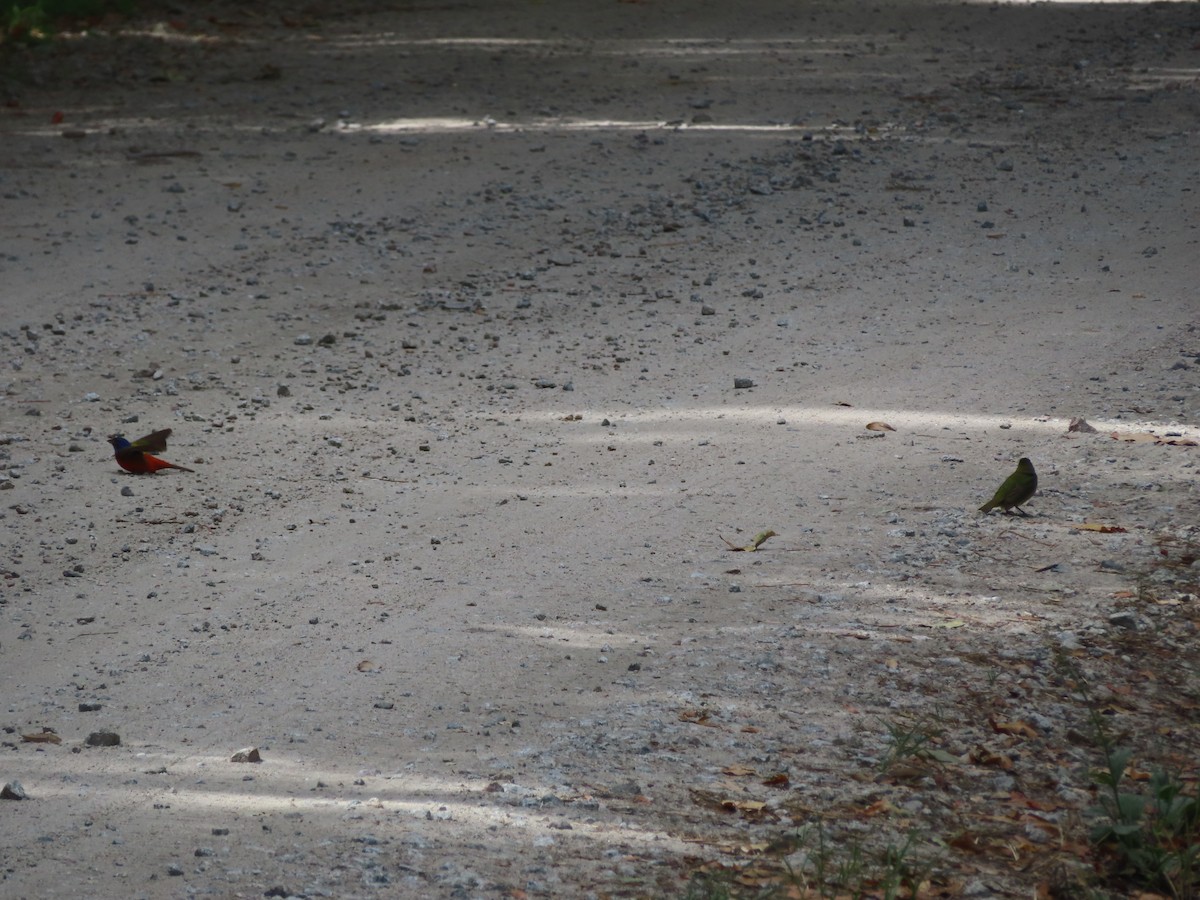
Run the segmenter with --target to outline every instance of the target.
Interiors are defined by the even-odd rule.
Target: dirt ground
[[[0,802],[0,893],[7,897],[667,897],[798,885],[824,862],[861,851],[864,868],[824,877],[825,890],[884,894],[892,877],[920,884],[920,896],[1014,897],[1091,886],[1123,893],[1088,840],[1102,723],[1145,770],[1165,764],[1195,783],[1200,755],[1197,441],[1200,437],[1200,152],[1200,16],[1195,5],[613,0],[347,4],[173,4],[35,48],[4,48],[0,121],[0,571],[1,778],[26,798]],[[134,477],[116,467],[106,436],[174,429],[165,458],[195,470]],[[1026,518],[977,511],[1023,455],[1041,477]]]

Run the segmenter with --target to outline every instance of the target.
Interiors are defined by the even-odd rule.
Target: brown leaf
[[[1098,523],[1082,523],[1071,526],[1074,530],[1083,530],[1092,531],[1105,534],[1114,533],[1126,533],[1127,529],[1121,526],[1109,525]]]
[[[874,421],[869,423],[864,427],[868,430],[873,431],[895,431],[897,430],[885,422]]]
[[[757,774],[755,769],[739,764],[733,764],[723,768],[722,773],[736,777],[753,776]]]
[[[1025,722],[1017,720],[1009,721],[999,721],[994,720],[989,720],[992,728],[995,733],[1006,734],[1035,739],[1039,736],[1037,731],[1032,726]]]
[[[701,725],[708,727],[721,727],[715,723],[710,721],[710,711],[706,709],[693,708],[681,711],[678,717],[680,721]]]
[[[1007,756],[992,750],[982,745],[978,745],[967,754],[971,762],[978,765],[995,767],[1005,771],[1010,771],[1013,767],[1013,761]]]
[[[785,773],[779,772],[767,778],[761,782],[764,786],[781,788],[788,787],[790,783],[789,776]]]
[[[977,853],[981,850],[980,844],[981,840],[980,836],[969,831],[964,831],[947,841],[948,845],[956,849],[968,852]]]
[[[764,811],[766,805],[763,801],[744,800],[724,799],[721,804],[724,809],[741,813],[745,813],[756,814]]]
[[[861,816],[869,818],[881,815],[891,814],[900,812],[901,811],[885,798],[881,798],[859,812]]]
[[[61,744],[61,737],[49,729],[45,729],[41,732],[21,735],[23,742],[40,743]]]

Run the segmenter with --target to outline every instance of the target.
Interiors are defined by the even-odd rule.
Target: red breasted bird
[[[1004,481],[991,500],[983,505],[979,510],[985,513],[999,506],[1006,512],[1014,509],[1023,516],[1029,515],[1019,508],[1032,497],[1037,489],[1038,479],[1031,461],[1027,458],[1021,458],[1018,462],[1017,469]]]
[[[107,439],[113,447],[116,461],[123,470],[136,474],[152,474],[161,469],[171,468],[189,472],[194,470],[168,462],[151,454],[166,450],[166,440],[172,433],[171,429],[164,429],[152,433],[131,442],[119,434],[112,435]]]

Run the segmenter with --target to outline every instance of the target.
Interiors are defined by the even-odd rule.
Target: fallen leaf
[[[21,735],[23,742],[60,744],[62,740],[60,736],[51,730],[45,728],[42,732],[26,734]]]
[[[748,776],[753,776],[757,774],[753,768],[738,764],[733,764],[723,768],[722,771],[725,774],[737,777]]]
[[[868,423],[865,427],[867,430],[876,431],[895,431],[896,429],[884,422],[873,421]]]
[[[1107,534],[1112,533],[1126,533],[1127,529],[1120,526],[1100,524],[1101,523],[1082,523],[1071,526],[1075,530],[1084,530]]]
[[[888,814],[900,813],[901,811],[888,800],[885,798],[881,798],[860,811],[860,815],[867,818]]]
[[[758,813],[763,811],[766,807],[765,802],[759,801],[727,799],[721,802],[722,807],[728,810],[744,813]]]
[[[785,773],[780,772],[773,775],[765,779],[761,782],[764,786],[781,788],[789,786],[790,782],[789,776]]]
[[[967,754],[970,761],[978,765],[995,767],[1005,771],[1013,769],[1013,762],[1008,756],[994,751],[982,745],[978,745]]]
[[[930,748],[923,751],[924,755],[928,758],[944,764],[956,765],[962,763],[962,759],[955,755],[946,751],[936,748]]]
[[[981,848],[979,846],[981,839],[978,835],[968,831],[964,831],[947,841],[948,845],[956,849],[968,852],[980,852]]]
[[[994,732],[1035,739],[1039,736],[1037,731],[1032,726],[1025,722],[1017,720],[1009,721],[998,721],[993,719],[989,721]]]

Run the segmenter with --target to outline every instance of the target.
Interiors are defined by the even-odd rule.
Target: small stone
[[[172,877],[178,877],[183,875],[184,871],[183,867],[176,863],[172,863],[167,868],[167,874]]]
[[[734,387],[736,390],[749,389],[755,386],[753,379],[747,378],[734,378]]]
[[[101,747],[105,747],[118,746],[122,743],[120,737],[117,733],[108,731],[100,731],[89,734],[85,741],[86,746]]]
[[[1057,634],[1056,637],[1062,649],[1069,651],[1081,649],[1082,646],[1077,635],[1069,631],[1062,631]]]
[[[7,800],[23,800],[28,799],[28,795],[19,781],[14,780],[4,784],[0,791],[0,799]]]
[[[248,747],[235,752],[229,760],[234,763],[258,763],[262,761],[260,750],[256,747]]]
[[[313,339],[309,334],[305,333],[295,337],[293,344],[300,346],[305,346],[313,344]]]
[[[1108,620],[1111,625],[1127,630],[1134,631],[1138,630],[1138,624],[1136,615],[1128,611],[1120,611],[1109,615]]]

